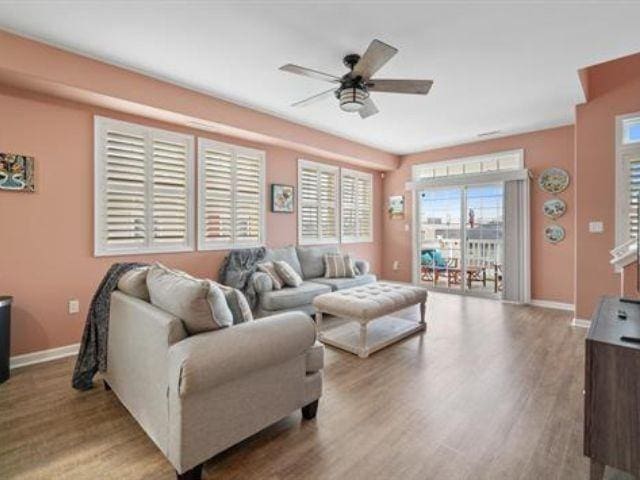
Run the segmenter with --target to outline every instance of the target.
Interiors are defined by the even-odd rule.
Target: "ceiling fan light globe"
[[[339,96],[341,109],[346,112],[358,112],[363,106],[365,101],[369,95],[367,91],[358,87],[349,87],[341,90]]]

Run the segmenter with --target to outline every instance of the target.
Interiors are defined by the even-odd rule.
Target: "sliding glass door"
[[[419,236],[418,240],[419,268],[418,276],[420,283],[432,288],[453,291],[499,297],[502,291],[504,247],[504,188],[502,183],[489,184],[450,186],[423,189],[417,193],[419,222]]]

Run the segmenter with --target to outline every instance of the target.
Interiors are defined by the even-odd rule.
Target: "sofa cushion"
[[[264,261],[285,261],[301,276],[303,275],[297,252],[295,247],[290,246],[274,249],[269,249],[265,256]]]
[[[325,269],[325,278],[352,278],[356,276],[352,258],[349,254],[343,255],[340,253],[325,253],[324,257]]]
[[[312,282],[303,282],[299,287],[293,288],[287,287],[277,291],[275,290],[263,293],[260,297],[260,301],[262,309],[273,311],[294,308],[310,304],[315,296],[332,291],[330,286]]]
[[[233,324],[233,315],[228,306],[223,291],[209,280],[200,280],[178,271],[174,271],[160,264],[155,264],[149,270],[147,277],[147,284],[152,304],[174,315],[182,320],[188,333],[193,334],[218,329]]]
[[[297,253],[300,263],[304,280],[308,280],[319,277],[323,277],[325,274],[324,253],[339,253],[338,245],[328,245],[326,246],[302,247],[297,247]]]
[[[130,270],[121,276],[118,282],[117,286],[119,290],[127,294],[148,302],[150,299],[149,292],[146,281],[147,279],[147,274],[150,267],[145,266],[143,267],[135,268]]]
[[[284,283],[282,279],[276,270],[275,266],[273,262],[269,261],[270,262],[263,262],[258,264],[257,267],[260,272],[264,273],[270,277],[272,284],[273,290],[278,290],[282,288]]]
[[[292,266],[285,261],[275,261],[274,263],[275,269],[278,275],[284,282],[287,286],[292,287],[297,287],[301,285],[303,280],[298,273],[294,270]]]
[[[372,274],[366,274],[350,278],[318,278],[313,280],[314,283],[318,283],[329,286],[331,287],[332,291],[341,290],[364,285],[376,282],[376,276]]]

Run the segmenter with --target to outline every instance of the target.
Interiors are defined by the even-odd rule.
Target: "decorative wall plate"
[[[538,184],[543,190],[553,194],[557,194],[565,190],[569,184],[569,175],[564,169],[553,167],[544,170],[538,179]]]
[[[554,220],[564,215],[566,212],[567,207],[565,202],[558,198],[554,198],[544,202],[543,207],[543,212],[545,216]]]
[[[565,231],[563,227],[559,225],[550,225],[545,228],[544,234],[548,242],[555,244],[561,242],[565,237]]]

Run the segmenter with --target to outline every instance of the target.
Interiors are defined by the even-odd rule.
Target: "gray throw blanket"
[[[257,264],[264,259],[266,252],[265,247],[258,247],[246,249],[231,250],[225,259],[219,271],[219,281],[223,284],[237,289],[243,292],[251,308],[254,309],[257,304],[257,295],[250,280],[257,268]]]
[[[107,367],[107,348],[109,315],[111,294],[116,288],[120,277],[130,270],[145,265],[141,263],[117,263],[112,265],[102,280],[93,297],[87,316],[79,353],[76,362],[72,379],[72,387],[78,390],[88,390],[92,388],[93,384],[92,380],[97,371],[105,372]]]

